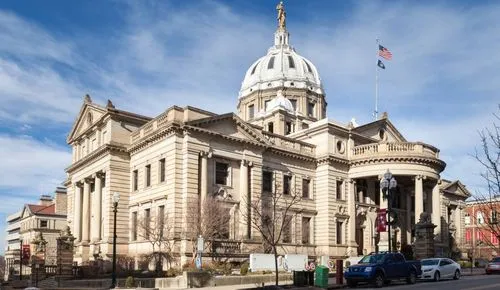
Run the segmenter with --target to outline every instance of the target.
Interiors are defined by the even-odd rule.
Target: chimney
[[[50,206],[48,205],[52,204],[53,199],[52,198],[50,195],[41,195],[39,202],[39,205],[46,206]]]
[[[65,215],[67,214],[67,191],[66,187],[60,186],[56,188],[55,195],[55,212],[56,214]]]

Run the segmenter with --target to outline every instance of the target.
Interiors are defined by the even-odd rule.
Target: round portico
[[[349,175],[354,185],[350,194],[354,196],[356,207],[356,220],[365,222],[356,222],[356,229],[353,228],[349,231],[356,234],[351,240],[355,239],[358,246],[358,254],[368,251],[374,251],[376,244],[382,250],[387,250],[388,240],[387,232],[377,236],[372,228],[366,226],[370,224],[375,224],[377,208],[387,208],[387,200],[383,199],[379,183],[384,173],[389,169],[397,181],[398,185],[392,207],[399,217],[393,233],[393,244],[403,245],[411,244],[414,236],[414,226],[421,213],[427,212],[432,214],[432,220],[436,226],[436,234],[439,234],[441,226],[441,203],[439,190],[440,174],[444,169],[446,164],[439,157],[439,150],[431,145],[418,142],[386,142],[382,143],[365,144],[353,147],[350,152],[350,164]]]

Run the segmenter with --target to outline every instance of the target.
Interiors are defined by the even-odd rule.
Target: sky
[[[70,1],[2,0],[0,4],[0,149],[0,169],[3,173],[0,182],[0,231],[5,234],[5,217],[21,208],[24,203],[36,203],[39,195],[50,193],[65,179],[65,168],[70,164],[71,154],[66,138],[87,93],[96,102],[104,105],[107,99],[111,99],[116,107],[149,116],[156,116],[172,105],[191,105],[218,113],[232,112],[236,110],[238,92],[245,72],[254,61],[265,54],[273,42],[273,34],[276,28],[276,0],[189,0],[138,1],[100,0]],[[440,156],[448,165],[441,177],[453,180],[460,179],[473,193],[483,190],[479,164],[471,157],[480,141],[478,131],[490,125],[500,102],[500,32],[500,3],[496,1],[374,1],[286,0],[285,4],[290,41],[297,51],[317,66],[327,95],[328,117],[342,123],[347,123],[354,117],[359,125],[371,122],[375,103],[376,38],[393,53],[393,60],[384,62],[386,69],[379,72],[379,112],[387,111],[390,119],[408,140],[429,143],[441,149]],[[0,254],[5,249],[0,239]]]

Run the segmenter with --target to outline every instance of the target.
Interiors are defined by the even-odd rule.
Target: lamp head
[[[384,179],[389,180],[391,180],[392,176],[392,174],[389,170],[389,168],[386,173],[384,175]]]
[[[393,177],[392,177],[389,182],[389,188],[391,189],[395,189],[397,186],[397,182],[395,178]]]
[[[120,198],[120,196],[119,192],[114,192],[113,197],[113,201],[114,203],[118,203]]]

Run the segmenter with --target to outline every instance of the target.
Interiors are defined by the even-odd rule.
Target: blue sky
[[[4,218],[28,202],[35,202],[40,194],[51,192],[65,177],[64,168],[70,164],[70,150],[64,141],[87,92],[102,105],[109,97],[118,108],[154,116],[172,105],[192,105],[220,113],[235,111],[238,91],[245,72],[252,62],[264,54],[272,43],[276,22],[275,0],[195,1],[104,1],[98,0],[76,1],[28,1],[5,0],[0,3],[0,166],[3,175],[0,181],[0,231],[4,231]],[[442,176],[449,179],[461,179],[472,191],[481,190],[480,166],[470,157],[479,141],[477,131],[490,124],[499,101],[500,81],[500,40],[499,27],[500,3],[493,1],[315,1],[289,0],[285,2],[292,46],[317,65],[327,94],[329,118],[346,123],[354,116],[359,124],[370,122],[374,104],[375,40],[378,36],[393,53],[393,61],[385,61],[386,69],[380,73],[380,112],[387,111],[391,120],[409,140],[430,143],[441,149],[441,158],[449,164]]]

